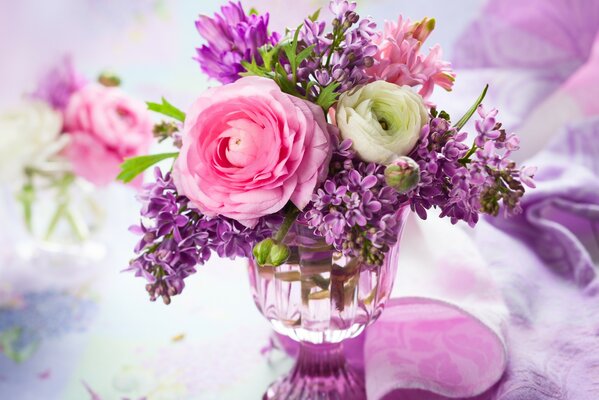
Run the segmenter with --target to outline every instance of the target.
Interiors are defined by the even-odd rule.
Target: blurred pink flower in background
[[[122,91],[115,87],[107,87],[93,83],[87,85],[72,95],[66,107],[64,121],[66,134],[70,135],[70,142],[65,150],[65,154],[72,164],[76,174],[97,185],[106,185],[113,181],[118,174],[120,165],[125,158],[133,157],[147,153],[153,138],[151,117],[143,103],[128,96]]]

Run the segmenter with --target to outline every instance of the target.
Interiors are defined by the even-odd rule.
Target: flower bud
[[[357,13],[353,11],[349,11],[351,12],[347,12],[345,16],[347,20],[350,24],[354,24],[358,22],[359,21],[359,17]]]
[[[260,266],[265,266],[269,258],[271,248],[274,244],[274,242],[271,238],[267,238],[256,244],[253,249],[253,253],[256,263]]]
[[[110,72],[103,72],[98,78],[98,82],[104,86],[109,87],[116,87],[121,85],[121,79],[116,75]]]
[[[254,259],[259,266],[272,266],[276,267],[286,262],[290,254],[289,248],[284,244],[278,243],[270,237],[260,242],[254,246],[253,251]]]
[[[268,264],[276,267],[286,262],[289,257],[290,253],[289,248],[285,244],[281,244],[275,243],[270,250],[269,260]]]
[[[436,22],[434,18],[426,17],[420,21],[415,23],[412,28],[413,30],[412,36],[417,40],[423,43],[429,36],[435,28]]]
[[[384,173],[386,183],[400,193],[403,194],[408,192],[417,186],[420,180],[420,173],[418,164],[411,158],[406,156],[402,156],[397,159],[387,166]]]

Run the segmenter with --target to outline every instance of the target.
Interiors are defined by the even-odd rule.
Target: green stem
[[[23,203],[23,208],[25,224],[27,230],[30,234],[33,233],[32,218],[32,205],[29,203]]]
[[[55,211],[49,224],[44,238],[45,240],[49,240],[52,236],[60,220],[66,212],[67,206],[66,202],[61,202],[57,207],[56,211]]]
[[[471,148],[469,150],[465,155],[465,156],[458,160],[459,163],[463,165],[465,165],[471,162],[470,158],[475,152],[478,148],[474,143]]]
[[[67,173],[56,183],[57,187],[57,192],[56,197],[58,200],[58,205],[53,215],[46,231],[44,239],[49,240],[52,236],[61,218],[67,217],[69,199],[68,192],[71,184],[74,180],[74,175],[71,173]]]
[[[19,201],[22,203],[23,209],[23,215],[26,228],[29,233],[33,233],[32,215],[33,217],[33,203],[35,200],[35,189],[32,182],[31,177],[28,177],[28,180],[21,190],[18,196]]]
[[[340,43],[340,38],[343,38],[345,31],[342,27],[340,32],[336,29],[335,29],[333,41],[329,50],[329,52],[325,66],[327,69],[330,65],[331,60],[333,54],[339,45]]]
[[[485,97],[489,87],[488,83],[484,88],[480,96],[476,100],[475,102],[462,118],[453,126],[458,133],[465,125],[476,111],[479,105],[481,104]]]
[[[65,211],[65,217],[71,228],[77,237],[79,241],[83,241],[87,238],[87,234],[85,225],[81,223],[81,218],[76,217],[70,209],[66,208]]]
[[[296,220],[299,215],[300,210],[293,206],[286,214],[283,222],[281,226],[273,238],[277,243],[282,243],[293,224]]]

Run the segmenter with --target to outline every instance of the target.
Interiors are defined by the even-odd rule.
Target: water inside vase
[[[306,227],[296,223],[287,240],[291,253],[287,263],[277,267],[258,267],[251,259],[249,267],[250,278],[254,299],[259,309],[271,323],[275,331],[297,340],[316,344],[337,343],[360,334],[366,326],[378,318],[390,293],[397,266],[398,245],[394,246],[387,255],[384,264],[378,267],[361,263],[358,259],[345,257],[336,252],[320,237],[316,236]]]

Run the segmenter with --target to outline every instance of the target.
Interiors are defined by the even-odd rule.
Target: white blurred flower
[[[375,81],[356,90],[345,93],[341,96],[336,109],[336,122],[343,139],[352,139],[353,147],[363,161],[389,164],[399,156],[405,156],[411,151],[417,142],[422,128],[428,120],[428,113],[421,96],[415,93],[408,86],[400,86],[383,81]]]
[[[51,165],[47,162],[63,148],[68,139],[65,134],[61,136],[62,124],[62,117],[60,113],[51,108],[48,104],[38,101],[25,101],[19,107],[0,113],[0,182],[14,182],[23,179],[25,167],[32,167],[44,169]]]

